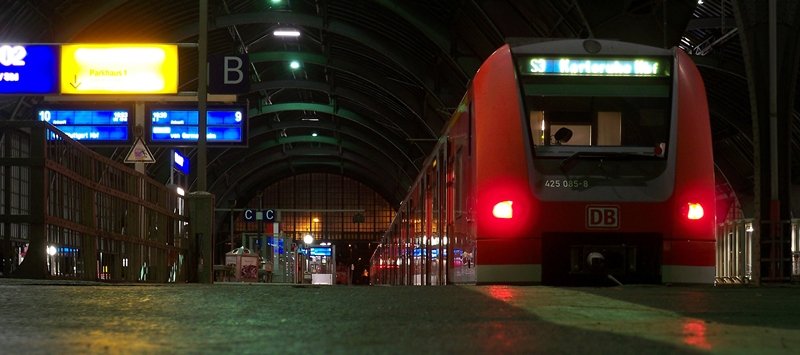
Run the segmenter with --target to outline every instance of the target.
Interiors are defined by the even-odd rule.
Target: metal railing
[[[105,157],[74,141],[48,123],[32,121],[19,122],[0,122],[0,253],[2,275],[14,277],[139,282],[175,282],[188,280],[189,245],[185,200],[174,191],[141,173]]]
[[[752,218],[727,221],[718,225],[716,240],[716,284],[748,284],[763,281],[767,282],[800,281],[800,218],[782,222],[771,232],[775,235],[769,239],[761,239],[761,231],[772,227],[768,221],[757,222]],[[786,248],[790,246],[791,250],[788,254]],[[790,233],[785,233],[788,226]],[[756,269],[756,265],[760,266],[760,270]],[[785,256],[790,254],[790,259]]]

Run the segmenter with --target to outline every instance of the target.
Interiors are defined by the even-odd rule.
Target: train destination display
[[[152,144],[195,145],[199,137],[199,116],[196,108],[169,106],[152,106],[148,108],[149,124],[149,139]],[[207,110],[206,142],[211,145],[246,145],[246,109],[244,105],[229,105],[227,106],[209,106]]]
[[[62,131],[71,138],[77,141],[99,143],[111,143],[126,144],[130,142],[130,131],[129,120],[131,109],[123,107],[118,107],[98,109],[57,107],[44,107],[38,109],[37,116],[40,121],[49,122]]]
[[[523,73],[530,75],[560,75],[583,76],[633,76],[656,77],[669,77],[669,66],[664,60],[652,59],[634,59],[630,58],[618,59],[579,58],[565,57],[554,58],[550,57],[533,57],[523,61]]]

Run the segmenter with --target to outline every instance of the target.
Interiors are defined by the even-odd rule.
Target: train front
[[[484,65],[474,81],[475,156],[478,283],[540,283],[556,285],[638,283],[713,283],[715,254],[714,247],[715,206],[712,146],[706,98],[702,79],[690,58],[678,49],[669,50],[621,42],[594,40],[563,40],[500,48]]]

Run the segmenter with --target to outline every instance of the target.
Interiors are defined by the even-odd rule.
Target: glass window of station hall
[[[239,207],[251,208],[272,209],[280,212],[279,229],[282,236],[301,245],[305,234],[311,234],[314,238],[314,244],[325,242],[336,246],[337,264],[353,265],[354,269],[367,265],[371,255],[385,230],[389,227],[395,211],[386,199],[368,186],[342,175],[319,173],[297,175],[269,185],[244,205],[238,202]],[[263,233],[272,233],[272,226],[262,223],[245,221],[241,211],[234,214],[234,247],[240,246],[242,234],[259,233],[259,227]],[[230,236],[219,235],[218,241],[226,243],[222,250],[230,250]]]

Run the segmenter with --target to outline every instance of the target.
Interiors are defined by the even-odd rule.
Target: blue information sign
[[[59,59],[60,49],[58,45],[1,44],[0,45],[0,94],[12,94],[16,95],[27,94],[59,94]]]
[[[111,143],[124,144],[129,143],[130,129],[128,120],[130,113],[130,108],[119,107],[103,109],[68,108],[60,107],[58,108],[39,108],[37,115],[39,120],[51,123],[74,140],[96,143]]]
[[[190,171],[189,166],[190,161],[189,157],[184,155],[178,150],[172,150],[173,157],[172,155],[173,168],[178,171],[185,175],[189,175]]]
[[[148,136],[151,143],[156,144],[187,145],[195,145],[198,139],[199,133],[198,110],[194,108],[167,106],[152,106],[148,108],[149,116],[149,132]],[[246,145],[246,122],[246,109],[244,105],[233,105],[231,106],[209,106],[207,110],[207,121],[206,140],[209,145]]]

